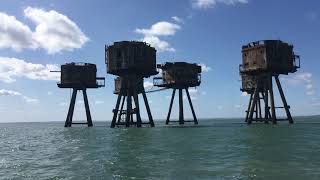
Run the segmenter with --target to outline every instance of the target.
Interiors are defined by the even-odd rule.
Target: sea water
[[[110,122],[95,122],[94,127],[90,128],[77,125],[71,128],[63,128],[64,122],[32,123],[0,123],[0,179],[146,179],[150,180],[155,179],[219,179],[224,180],[249,179],[283,180],[287,179],[320,180],[320,117],[301,117],[296,119],[296,123],[291,125],[286,122],[282,122],[277,125],[253,124],[248,126],[240,119],[215,119],[199,120],[199,125],[171,126],[165,126],[163,122],[157,121],[155,128],[109,128]]]

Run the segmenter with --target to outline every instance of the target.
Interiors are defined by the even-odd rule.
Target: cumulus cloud
[[[16,50],[16,51],[20,51],[25,48],[29,48],[33,49],[37,47],[37,45],[34,41],[33,36],[33,34],[29,27],[25,25],[19,21],[13,16],[10,16],[4,13],[0,12],[0,49],[6,48],[10,48]]]
[[[38,99],[27,97],[29,96],[26,96],[19,92],[10,90],[2,89],[0,91],[0,96],[18,96],[20,97],[28,103],[38,103],[39,101]]]
[[[171,36],[175,34],[181,27],[179,25],[172,23],[164,21],[161,21],[154,24],[148,29],[140,29],[138,28],[134,31],[141,34],[142,34],[146,36]]]
[[[169,52],[173,52],[176,50],[166,41],[164,41],[155,36],[146,36],[141,40],[148,43],[155,48],[160,52],[169,51]]]
[[[72,51],[73,49],[80,48],[89,40],[86,36],[75,23],[66,16],[57,12],[53,10],[47,11],[43,9],[28,7],[24,9],[24,13],[25,17],[33,22],[36,26],[33,32],[28,26],[17,20],[14,16],[10,16],[5,13],[0,12],[0,48],[10,48],[20,52],[23,49],[31,49],[42,48],[46,50],[49,54],[57,53],[63,50]]]
[[[49,54],[60,52],[62,50],[66,50],[70,51],[76,48],[81,48],[88,40],[88,39],[76,24],[72,21],[66,16],[55,11],[54,10],[46,11],[42,9],[27,7],[24,11],[25,16],[29,19],[36,24],[35,32],[34,33],[34,37],[39,46],[47,50]]]
[[[208,66],[202,63],[198,65],[202,66],[201,67],[202,72],[207,72],[211,71],[211,67]]]
[[[137,28],[135,31],[136,33],[141,34],[145,37],[142,38],[142,41],[149,43],[151,45],[161,52],[166,51],[171,51],[171,52],[175,51],[175,49],[171,47],[171,45],[166,41],[160,39],[159,37],[162,36],[171,36],[175,35],[177,31],[181,29],[181,28],[179,25],[172,23],[164,21],[161,21],[154,24],[149,28],[147,29],[143,28],[141,29]]]
[[[23,77],[30,79],[37,80],[59,80],[59,74],[57,73],[50,73],[50,70],[59,70],[59,69],[58,65],[52,64],[35,64],[28,62],[24,60],[13,58],[4,57],[0,57],[0,81],[7,83],[11,83],[16,81],[16,78]]]
[[[214,7],[216,4],[220,3],[228,5],[234,5],[239,3],[240,4],[244,4],[248,3],[248,0],[192,0],[192,4],[193,8],[202,9],[206,9]]]

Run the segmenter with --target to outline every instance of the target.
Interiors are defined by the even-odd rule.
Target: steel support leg
[[[68,112],[67,117],[65,123],[65,127],[71,127],[72,123],[72,121],[74,110],[76,98],[77,93],[77,89],[73,89],[72,97],[70,103]]]
[[[154,123],[153,119],[149,105],[145,91],[144,89],[142,93],[146,108],[150,124],[151,127],[154,127]]]
[[[115,109],[113,111],[114,114],[113,117],[111,124],[111,126],[109,127],[114,128],[116,123],[116,122],[119,109],[119,105],[121,100],[121,94],[119,93],[117,100]]]
[[[188,88],[185,89],[188,99],[189,103],[192,113],[195,125],[196,124],[198,124],[198,121],[194,110],[190,95],[188,89]]]
[[[251,124],[252,122],[254,111],[254,110],[256,106],[259,88],[259,84],[257,82],[257,87],[256,87],[254,92],[253,99],[250,106],[250,112],[249,117],[247,123],[247,124]]]
[[[85,107],[87,120],[88,126],[89,127],[93,126],[91,115],[89,106],[88,99],[86,91],[86,89],[81,90],[83,91],[83,95]]]
[[[127,91],[127,105],[126,120],[125,125],[126,127],[130,127],[131,121],[132,105],[132,99],[129,88]]]
[[[259,118],[261,121],[262,117],[261,106],[261,99],[260,94],[259,92],[258,101],[258,108]]]
[[[176,89],[173,89],[172,95],[169,107],[169,110],[166,121],[166,124],[169,124],[171,112],[174,99],[175,95]]]
[[[140,113],[139,104],[138,95],[136,91],[137,90],[133,90],[133,97],[136,109],[137,126],[137,127],[141,127],[142,125],[142,123]]]
[[[179,124],[184,124],[184,119],[183,104],[183,96],[182,89],[179,89]]]
[[[251,107],[250,109],[253,98],[253,94],[251,93],[250,93],[250,98],[247,110],[246,115],[245,123],[246,122],[248,122],[249,115],[250,111]]]
[[[121,119],[123,110],[124,104],[126,97],[127,96],[123,96],[121,97],[122,99],[120,109],[117,122],[120,123],[121,123]]]
[[[278,87],[279,91],[283,104],[285,110],[289,123],[291,123],[292,125],[293,121],[289,108],[289,107],[286,100],[281,84],[278,76],[275,76],[276,83]]]
[[[277,119],[276,115],[275,106],[274,97],[273,88],[272,75],[269,75],[268,79],[269,83],[269,90],[270,96],[271,110],[272,120],[273,124],[276,124],[277,123]]]

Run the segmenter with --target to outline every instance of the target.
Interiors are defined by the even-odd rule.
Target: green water
[[[298,118],[294,125],[283,123],[276,125],[267,125],[261,124],[248,126],[239,120],[201,120],[199,126],[175,127],[164,127],[162,122],[158,122],[156,128],[109,129],[109,123],[99,122],[92,128],[80,127],[64,128],[62,123],[12,123],[0,124],[0,179],[149,179],[231,179],[264,179],[269,180],[278,179],[282,180],[289,179],[320,180],[320,117],[310,117],[308,118]]]

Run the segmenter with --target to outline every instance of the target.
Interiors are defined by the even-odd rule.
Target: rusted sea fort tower
[[[59,88],[69,88],[73,89],[73,91],[66,120],[65,123],[65,127],[71,127],[72,124],[87,124],[88,127],[93,126],[88,100],[87,94],[86,92],[87,88],[99,88],[105,86],[105,77],[97,77],[96,73],[97,69],[95,64],[85,63],[69,63],[67,64],[61,65],[61,81],[57,84]],[[78,122],[72,122],[77,93],[77,91],[83,91],[84,103],[86,112],[87,122],[80,123]]]
[[[120,126],[130,127],[131,126],[142,127],[142,125],[149,125],[153,128],[154,123],[148,102],[143,83],[143,79],[157,74],[156,67],[156,49],[147,44],[148,43],[133,41],[123,41],[121,42],[115,42],[113,45],[105,47],[105,60],[107,67],[107,73],[118,76],[115,80],[115,92],[118,96],[115,109],[113,111],[114,115],[111,123],[111,127]],[[138,95],[142,93],[148,116],[148,122],[142,122],[140,114],[139,100]],[[134,102],[134,109],[132,106],[132,97]],[[134,120],[134,113],[136,116],[136,120]],[[126,108],[123,107],[126,101]]]
[[[173,90],[168,113],[166,121],[166,124],[169,124],[172,107],[175,95],[176,90],[180,91],[179,92],[179,121],[178,119],[179,124],[184,124],[185,120],[184,121],[183,102],[183,90],[187,91],[186,92],[190,107],[192,112],[193,118],[193,122],[198,125],[198,120],[197,120],[188,89],[190,87],[196,87],[200,85],[201,81],[201,66],[184,62],[176,62],[172,63],[168,62],[158,66],[162,71],[162,77],[154,77],[154,85],[159,87],[172,88]]]
[[[275,124],[279,121],[289,121],[289,123],[294,123],[290,111],[290,107],[287,103],[279,78],[279,75],[287,75],[290,73],[295,73],[300,66],[300,57],[294,54],[293,45],[277,40],[263,40],[265,41],[252,42],[242,47],[242,63],[240,66],[240,73],[242,80],[242,86],[241,91],[248,93],[250,95],[250,99],[245,120],[250,125],[252,121],[268,123],[270,121]],[[275,106],[273,86],[273,79],[274,77],[280,95],[283,106],[279,107]],[[276,115],[276,109],[284,108],[287,118],[283,119],[278,119]],[[264,104],[260,103],[263,99]]]

